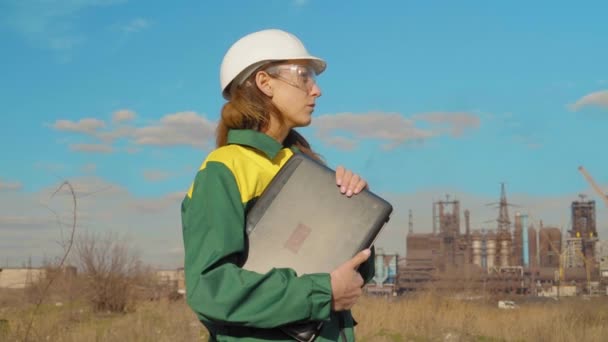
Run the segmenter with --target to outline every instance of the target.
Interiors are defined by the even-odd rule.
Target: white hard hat
[[[229,89],[232,82],[239,84],[252,74],[254,70],[263,64],[273,61],[285,60],[304,59],[311,61],[311,65],[317,74],[322,73],[326,67],[326,62],[320,58],[310,55],[304,45],[297,37],[290,33],[276,29],[269,29],[251,33],[243,37],[234,43],[228,50],[223,59],[220,70],[220,79],[222,94],[225,99],[230,99]]]

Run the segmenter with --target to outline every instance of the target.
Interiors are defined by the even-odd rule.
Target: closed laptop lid
[[[367,189],[349,198],[340,192],[335,182],[335,171],[304,155],[295,154],[285,165],[275,177],[248,213],[247,218],[248,256],[243,268],[261,273],[265,273],[273,268],[293,268],[299,275],[322,272],[330,272],[362,250],[371,246],[387,221],[393,209],[392,205]]]

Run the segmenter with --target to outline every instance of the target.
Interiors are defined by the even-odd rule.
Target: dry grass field
[[[166,300],[146,301],[138,302],[129,312],[123,313],[93,312],[88,303],[78,300],[73,302],[47,301],[37,311],[29,338],[30,341],[63,341],[67,342],[100,341],[206,341],[206,333],[189,309],[183,300],[173,301]],[[23,341],[33,307],[21,291],[0,292],[0,319],[8,320],[8,331],[0,331],[0,341]]]
[[[486,302],[464,301],[433,293],[427,293],[415,296],[393,298],[363,297],[353,311],[359,323],[356,329],[358,341],[558,341],[605,341],[608,334],[608,297],[597,297],[586,300],[579,298],[564,299],[559,301],[527,302],[512,310],[498,309],[495,300]],[[73,296],[67,302],[53,294],[41,305],[36,314],[29,340],[38,341],[207,341],[207,334],[182,300],[137,301],[127,313],[93,312],[87,302]],[[26,290],[1,290],[0,296],[0,326],[0,341],[23,341],[26,327],[34,306]]]
[[[430,293],[410,298],[401,298],[391,302],[377,298],[363,298],[353,312],[361,323],[357,328],[358,341],[518,341],[606,341],[608,334],[608,297],[598,297],[587,300],[575,298],[520,303],[518,308],[511,310],[498,309],[496,301],[478,302],[464,301]]]

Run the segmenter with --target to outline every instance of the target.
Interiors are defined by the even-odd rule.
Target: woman
[[[318,158],[307,142],[294,128],[310,125],[316,99],[322,95],[314,77],[324,71],[326,65],[324,61],[309,54],[299,39],[291,34],[280,30],[264,30],[247,35],[232,45],[224,57],[220,73],[222,94],[227,101],[223,108],[217,130],[217,148],[208,155],[197,174],[182,204],[182,212],[187,302],[210,333],[210,341],[293,341],[281,328],[297,322],[323,322],[317,341],[353,341],[354,321],[349,311],[361,294],[364,282],[370,280],[374,272],[370,249],[363,251],[329,274],[309,274],[299,276],[291,269],[275,269],[263,275],[239,268],[244,258],[244,229],[247,210],[293,153],[304,153],[314,158]],[[336,171],[337,188],[346,196],[355,195],[367,186],[366,181],[339,166]]]

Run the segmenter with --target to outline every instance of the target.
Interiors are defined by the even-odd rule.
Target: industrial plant
[[[459,291],[464,292],[527,295],[552,297],[584,295],[608,295],[608,244],[598,236],[596,213],[596,202],[582,195],[569,204],[570,228],[545,225],[537,218],[533,220],[522,210],[510,215],[505,187],[502,183],[496,223],[490,228],[471,227],[470,210],[462,210],[460,201],[447,199],[432,202],[432,233],[415,233],[413,227],[412,212],[409,213],[409,227],[406,239],[406,256],[377,254],[376,263],[377,277],[366,287],[367,293],[379,293],[396,295],[428,289]],[[580,166],[579,170],[608,207],[608,196],[603,193],[584,168]]]

